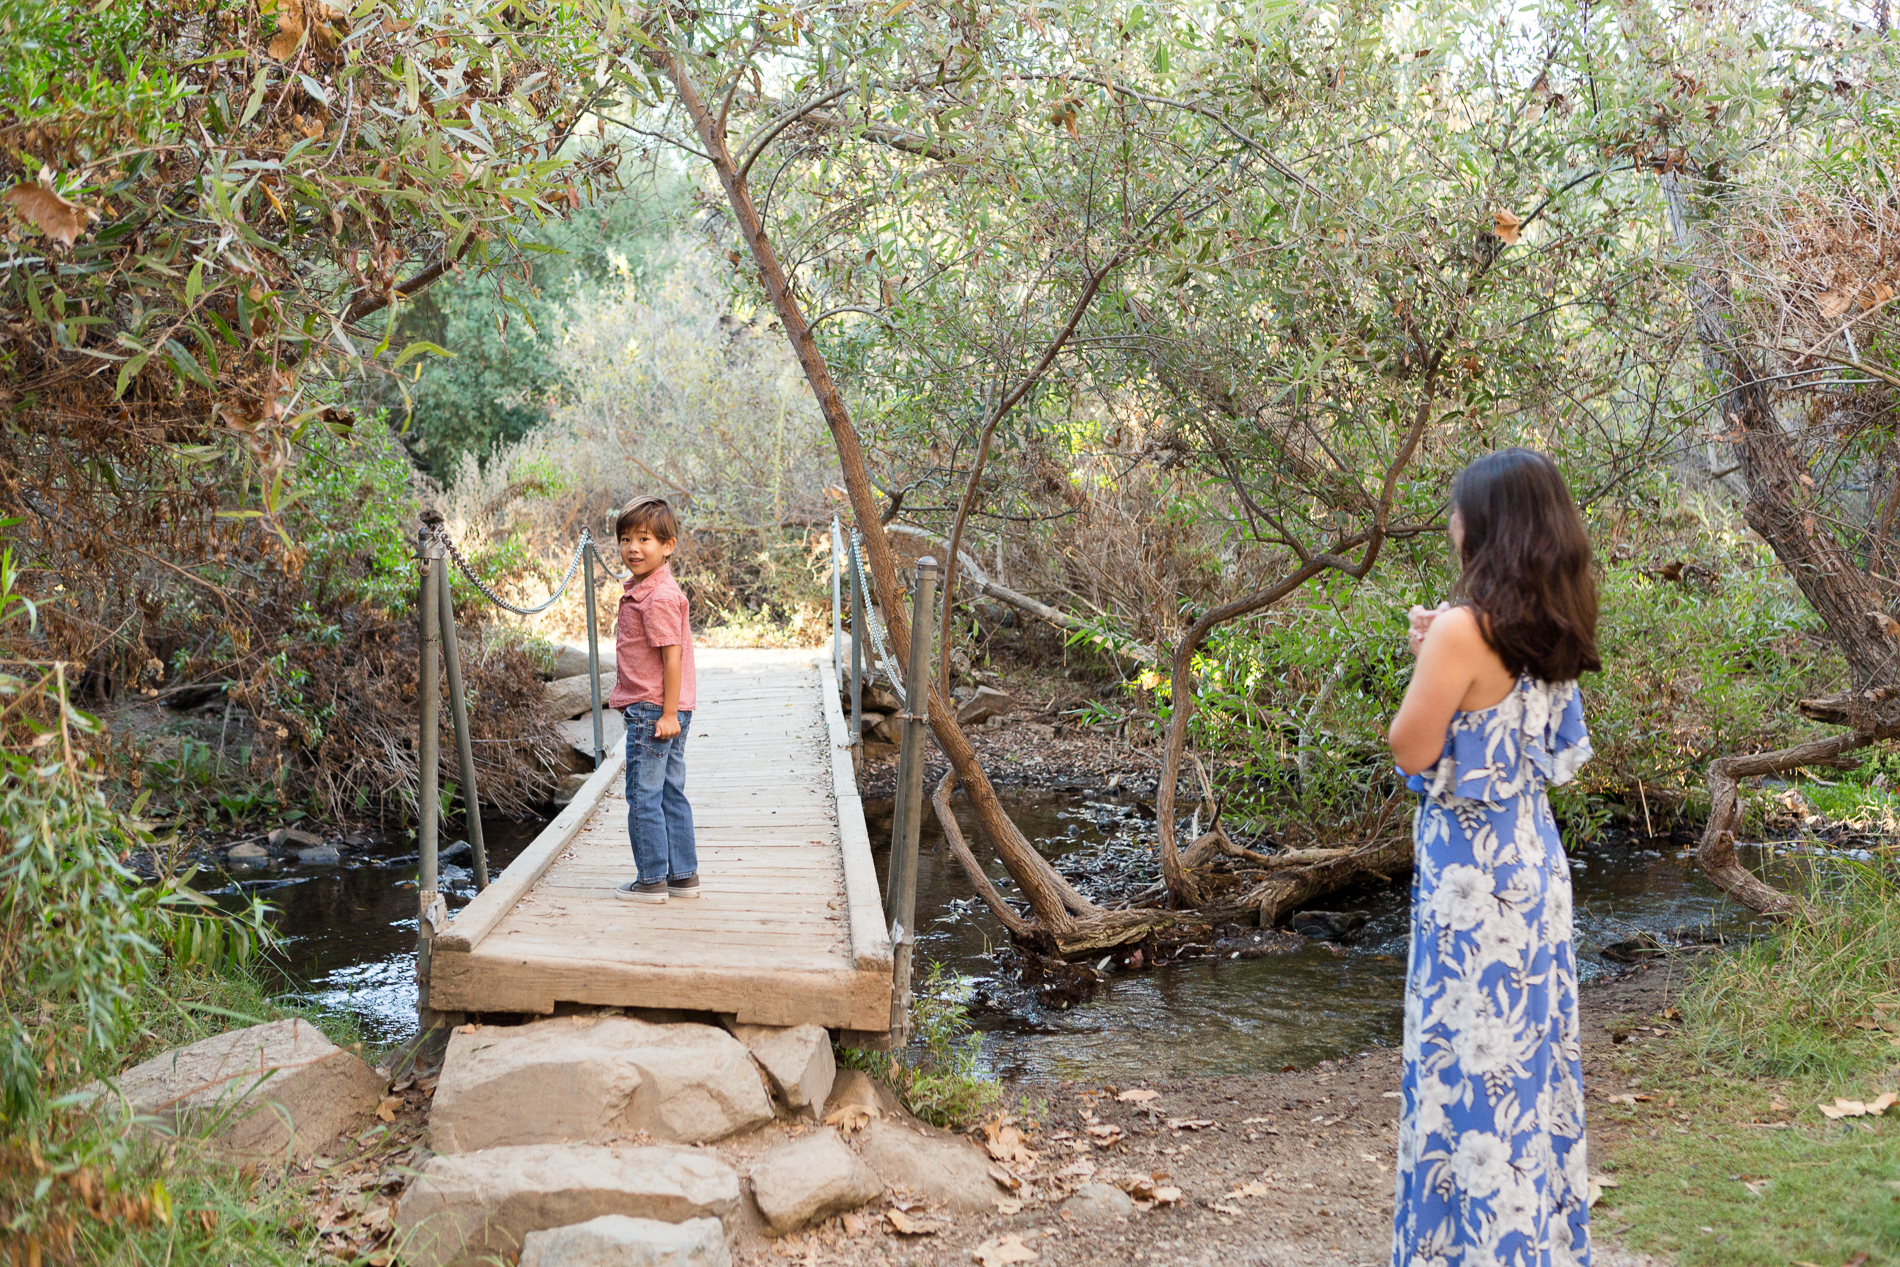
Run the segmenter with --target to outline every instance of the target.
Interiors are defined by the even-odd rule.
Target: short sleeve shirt
[[[644,578],[630,578],[625,583],[616,618],[616,681],[609,703],[618,710],[635,703],[663,704],[663,646],[681,646],[681,682],[677,709],[690,712],[695,706],[695,676],[688,600],[674,579],[668,565],[664,564]]]

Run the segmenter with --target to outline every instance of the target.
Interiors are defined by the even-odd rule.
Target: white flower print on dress
[[[1441,759],[1409,784],[1423,795],[1415,821],[1413,917],[1408,966],[1393,1267],[1591,1267],[1569,869],[1544,790],[1569,779],[1591,753],[1575,683],[1548,684],[1525,678],[1495,708],[1454,715]]]

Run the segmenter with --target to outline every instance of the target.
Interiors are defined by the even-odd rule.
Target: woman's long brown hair
[[[1554,464],[1543,453],[1514,447],[1485,456],[1469,464],[1454,481],[1450,501],[1463,522],[1462,573],[1455,592],[1479,612],[1484,636],[1513,675],[1528,673],[1551,683],[1575,680],[1582,672],[1602,668],[1595,643],[1598,608],[1589,542],[1570,490]]]

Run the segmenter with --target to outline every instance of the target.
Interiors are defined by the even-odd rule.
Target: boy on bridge
[[[684,752],[695,701],[695,682],[688,599],[673,578],[668,563],[678,544],[678,521],[666,500],[647,496],[634,501],[617,517],[616,530],[622,561],[630,570],[616,616],[616,683],[608,703],[624,712],[626,752],[625,785],[630,840],[637,870],[635,879],[619,884],[616,895],[631,902],[666,903],[670,898],[698,898],[699,883],[692,810],[685,794]]]

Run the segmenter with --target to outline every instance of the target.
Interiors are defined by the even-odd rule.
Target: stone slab
[[[385,1089],[385,1080],[353,1053],[338,1047],[306,1020],[287,1019],[220,1034],[162,1054],[123,1072],[111,1084],[138,1116],[156,1121],[182,1135],[200,1132],[234,1152],[261,1157],[307,1157],[375,1112]],[[108,1087],[96,1084],[95,1091],[110,1096]]]
[[[775,1095],[788,1110],[815,1116],[831,1094],[837,1072],[829,1032],[821,1026],[809,1024],[789,1028],[748,1025],[727,1020],[726,1028],[743,1044],[771,1080]]]
[[[768,1226],[777,1234],[789,1233],[808,1224],[860,1206],[880,1197],[884,1188],[879,1176],[827,1127],[774,1150],[759,1161],[751,1170],[752,1196]]]
[[[463,1027],[452,1034],[430,1113],[430,1146],[444,1154],[530,1144],[603,1142],[643,1132],[657,1140],[692,1144],[719,1139],[769,1122],[774,1116],[770,1098],[745,1046],[722,1029],[703,1024],[659,1024],[624,1016],[574,1016],[535,1021],[524,1025]]]
[[[732,1261],[721,1222],[713,1219],[692,1219],[678,1224],[621,1215],[603,1215],[579,1224],[527,1233],[519,1267],[729,1267]]]
[[[404,1267],[459,1267],[493,1256],[511,1256],[524,1250],[529,1233],[584,1223],[604,1215],[621,1215],[670,1223],[721,1218],[739,1206],[739,1176],[713,1152],[666,1146],[613,1148],[585,1145],[535,1145],[489,1149],[426,1160],[397,1205],[394,1222],[397,1243]]]

